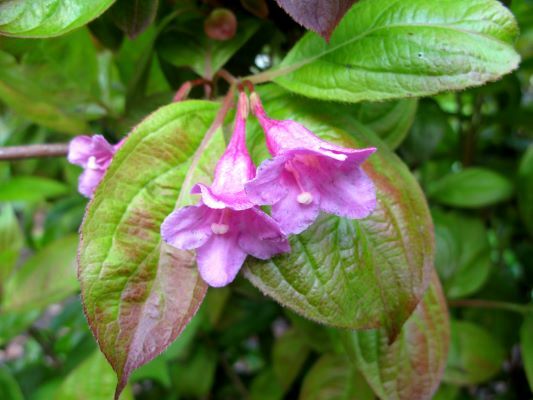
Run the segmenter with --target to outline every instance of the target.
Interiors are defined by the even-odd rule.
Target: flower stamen
[[[297,197],[297,202],[303,205],[310,205],[313,201],[313,196],[310,192],[306,191],[301,183],[300,176],[299,172],[293,166],[292,162],[288,162],[285,167],[286,170],[292,174],[296,182],[299,189],[300,189],[300,193]]]
[[[213,223],[211,225],[211,229],[214,234],[219,235],[223,235],[229,231],[229,225],[225,224]]]
[[[96,160],[96,157],[94,156],[90,156],[88,159],[87,164],[87,168],[95,170],[99,168],[98,167]]]
[[[226,234],[229,230],[229,225],[226,223],[228,215],[228,211],[227,209],[223,209],[220,215],[218,222],[214,223],[211,224],[211,229],[213,233],[218,235],[222,235]]]
[[[312,203],[313,199],[313,195],[309,192],[301,192],[297,197],[298,204],[299,203],[304,205],[308,205]]]

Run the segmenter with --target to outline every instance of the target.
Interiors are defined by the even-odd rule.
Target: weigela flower
[[[274,157],[262,163],[255,178],[246,184],[246,192],[250,200],[259,205],[272,205],[272,215],[279,224],[284,233],[300,233],[313,223],[321,211],[348,218],[357,219],[366,217],[372,213],[376,205],[376,196],[374,184],[361,168],[361,164],[377,150],[375,148],[353,149],[338,146],[321,139],[302,125],[292,120],[281,121],[270,119],[266,114],[257,93],[252,93],[250,97],[252,110],[265,132],[267,148]]]
[[[277,254],[290,251],[289,243],[274,220],[251,202],[244,191],[244,184],[255,176],[255,168],[246,147],[245,127],[248,110],[246,95],[241,93],[239,101],[233,136],[225,152],[216,165],[212,186],[198,184],[193,187],[192,193],[201,194],[201,200],[197,205],[180,208],[168,216],[162,224],[161,231],[163,239],[172,246],[185,250],[196,249],[198,267],[201,276],[210,286],[219,287],[224,286],[233,281],[248,255],[261,259],[268,259]]]
[[[79,192],[86,197],[91,198],[97,186],[102,179],[117,150],[122,146],[124,139],[115,145],[109,144],[102,135],[96,135],[92,136],[79,136],[73,139],[69,144],[68,159],[70,163],[78,165],[84,168],[84,172],[79,176],[78,188]]]

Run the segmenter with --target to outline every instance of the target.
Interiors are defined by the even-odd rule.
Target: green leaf
[[[11,36],[26,37],[48,37],[60,35],[84,25],[97,17],[105,11],[115,0],[34,0],[30,2],[23,0],[8,0],[0,3],[0,34]]]
[[[272,354],[272,364],[274,373],[282,388],[286,391],[289,389],[301,370],[309,354],[310,350],[307,344],[302,339],[296,330],[289,330],[276,340],[273,347]]]
[[[393,150],[397,148],[403,141],[407,135],[415,119],[417,112],[418,101],[414,99],[403,100],[378,103],[364,103],[359,107],[357,115],[358,120],[375,133]]]
[[[132,40],[145,30],[155,19],[159,5],[159,0],[117,0],[115,4],[110,10],[111,16],[116,25]]]
[[[330,331],[334,329],[321,325],[319,325],[292,312],[286,309],[285,313],[289,319],[294,329],[297,333],[301,341],[305,343],[315,351],[321,353],[331,352],[333,347],[331,339]]]
[[[434,210],[433,215],[437,248],[435,266],[443,283],[444,290],[447,297],[451,299],[465,297],[474,293],[481,288],[488,279],[492,265],[491,258],[491,249],[488,238],[488,234],[482,220],[457,213],[445,213]]]
[[[10,275],[18,259],[20,251],[24,243],[24,237],[19,225],[18,221],[12,206],[9,204],[0,204],[0,285],[4,283],[9,275]],[[2,287],[0,286],[0,294],[2,293]]]
[[[445,384],[441,384],[441,385],[438,390],[434,395],[432,400],[453,400],[457,399],[457,395],[459,394],[460,388],[457,386],[449,385]]]
[[[220,41],[211,40],[204,33],[197,33],[203,31],[203,19],[194,19],[183,23],[178,32],[172,30],[162,39],[159,48],[159,52],[162,58],[177,67],[189,67],[199,75],[207,79],[211,79],[215,73],[223,67],[229,60],[255,33],[259,27],[258,21],[245,19],[239,20],[237,32],[235,36],[230,40]]]
[[[115,387],[117,383],[117,379],[112,369],[108,364],[105,358],[99,351],[95,351],[80,365],[70,373],[62,383],[53,397],[53,400],[109,400],[113,398]],[[119,399],[123,400],[133,400],[132,392],[128,388]]]
[[[133,119],[128,128],[133,126],[147,114],[152,112],[160,105],[167,104],[171,97],[171,95],[162,102],[156,107],[153,106],[153,100],[147,99],[147,96],[160,92],[170,91],[170,87],[166,81],[160,68],[159,61],[154,55],[154,44],[160,31],[164,26],[163,22],[158,28],[150,27],[144,32],[133,40],[124,40],[116,58],[119,71],[123,81],[127,83],[128,114],[126,115],[126,119]]]
[[[348,353],[377,395],[381,399],[414,400],[423,400],[430,399],[439,386],[446,363],[450,333],[446,303],[436,274],[434,274],[432,282],[423,299],[403,327],[397,339],[391,345],[384,330],[342,332]]]
[[[373,400],[375,396],[365,379],[350,362],[346,356],[340,355],[326,354],[319,359],[313,366],[304,379],[299,397],[300,400]]]
[[[171,370],[173,386],[179,388],[180,394],[194,398],[206,398],[210,394],[214,381],[217,364],[217,353],[213,348],[207,347],[198,347],[194,352],[191,357],[183,362],[179,362],[171,364]]]
[[[249,259],[244,270],[248,279],[262,291],[287,307],[306,317],[327,325],[357,329],[385,326],[392,338],[398,332],[421,298],[428,284],[433,261],[432,225],[424,197],[414,178],[401,161],[369,132],[353,125],[350,136],[333,126],[338,119],[334,105],[292,97],[278,91],[272,95],[263,97],[267,111],[273,118],[298,120],[322,137],[348,147],[356,148],[377,145],[379,150],[362,166],[376,184],[378,201],[376,211],[368,218],[361,220],[350,220],[324,214],[303,234],[291,237],[292,252],[264,261]],[[249,124],[251,151],[254,156],[260,158],[264,155],[263,135],[256,124]]]
[[[5,182],[0,184],[0,201],[20,201],[37,202],[49,198],[53,198],[67,193],[69,189],[67,186],[60,182],[46,178],[34,176],[20,176],[9,179]]]
[[[520,339],[521,353],[524,367],[529,384],[531,389],[533,390],[533,315],[528,315],[525,319],[523,324],[520,330]]]
[[[452,129],[448,121],[447,117],[435,103],[422,102],[418,108],[414,122],[408,135],[402,144],[400,150],[401,157],[409,165],[416,164],[420,164],[429,160],[443,138],[449,133],[453,133]]]
[[[511,45],[519,33],[517,25],[511,13],[497,0],[442,0],[435,2],[424,0],[399,1],[381,0],[365,0],[356,4],[345,16],[332,36],[329,44],[314,33],[308,33],[296,44],[274,74],[278,77],[273,80],[288,90],[310,97],[330,100],[354,102],[365,100],[383,100],[395,98],[425,96],[444,91],[461,89],[495,80],[515,69],[520,58]]]
[[[157,381],[167,388],[171,387],[171,380],[167,365],[166,358],[160,355],[148,363],[133,372],[131,376],[131,382],[140,381],[144,380],[149,379]]]
[[[469,168],[459,172],[450,174],[429,186],[427,192],[430,198],[439,203],[450,206],[465,208],[476,208],[488,206],[509,199],[513,193],[513,184],[505,177],[493,171],[482,168]]]
[[[85,198],[77,193],[54,202],[47,213],[44,223],[42,236],[40,239],[40,243],[45,244],[71,233],[77,232],[79,228],[80,222],[83,218],[84,213],[87,202]]]
[[[138,125],[115,156],[87,211],[81,230],[82,237],[79,253],[79,272],[86,315],[101,349],[119,376],[118,393],[124,386],[130,373],[162,352],[180,334],[197,310],[205,294],[206,286],[199,276],[191,252],[177,250],[161,243],[160,226],[165,217],[172,212],[181,190],[188,194],[189,188],[182,188],[182,182],[189,168],[191,160],[202,139],[202,133],[206,131],[214,118],[218,104],[199,101],[173,103],[158,110]],[[195,181],[208,182],[215,161],[222,152],[223,138],[220,132],[200,160]]]
[[[121,81],[118,68],[115,64],[113,57],[113,53],[109,51],[105,51],[98,54],[98,83],[101,102],[107,107],[107,112],[113,116],[117,117],[123,113],[125,108],[125,88]]]
[[[533,145],[530,145],[523,157],[520,164],[518,176],[518,182],[517,193],[519,209],[521,214],[523,223],[525,224],[529,231],[531,236],[533,237],[533,183]]]
[[[230,287],[223,287],[221,288],[211,288],[207,294],[204,300],[203,304],[203,308],[205,315],[205,323],[211,329],[215,328],[217,324],[221,317],[228,300],[229,300],[231,293]]]
[[[71,294],[76,292],[79,287],[75,272],[76,262],[76,253],[78,241],[77,236],[73,235],[54,242],[35,254],[24,264],[11,275],[5,286],[5,293],[2,306],[4,311],[28,311],[32,309],[41,309],[49,305],[62,300]]]
[[[257,375],[252,382],[250,390],[250,400],[282,400],[284,397],[284,390],[279,383],[273,370],[270,368]]]
[[[7,343],[12,339],[23,332],[40,316],[41,312],[40,310],[33,309],[23,312],[16,311],[8,312],[2,309],[1,311],[0,326],[0,347]]]
[[[23,40],[8,39],[2,40],[0,55],[0,99],[17,112],[36,123],[61,132],[76,134],[89,131],[87,121],[97,119],[109,114],[118,114],[123,106],[122,89],[110,60],[104,56],[98,57],[95,46],[87,30],[81,29],[68,35],[52,39],[33,41],[31,46]]]
[[[10,372],[8,368],[4,366],[0,366],[0,398],[8,400],[25,400],[21,389],[19,385],[15,379]]]
[[[455,321],[451,320],[451,343],[447,366],[445,372],[444,379],[446,382],[460,385],[478,384],[488,380],[496,374],[501,368],[505,359],[505,350],[500,343],[493,338],[487,331],[472,323],[465,321]]]

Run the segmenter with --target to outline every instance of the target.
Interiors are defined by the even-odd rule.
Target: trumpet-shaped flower
[[[366,217],[374,211],[376,204],[376,196],[374,184],[361,168],[361,164],[377,150],[373,148],[354,149],[338,146],[321,139],[302,125],[292,120],[281,121],[270,119],[266,114],[256,93],[251,93],[251,107],[265,132],[267,147],[274,157],[262,163],[255,178],[246,184],[245,188],[249,199],[259,205],[272,205],[272,215],[279,224],[284,233],[300,233],[313,223],[321,211],[347,218],[358,219]]]
[[[267,259],[277,254],[290,251],[289,243],[276,222],[252,203],[248,198],[244,190],[244,184],[255,176],[255,168],[246,147],[245,128],[248,106],[245,94],[241,92],[233,136],[225,152],[216,165],[212,186],[198,184],[193,187],[192,193],[201,194],[201,199],[198,204],[181,208],[170,214],[162,224],[161,231],[163,239],[172,246],[185,250],[196,249],[198,267],[201,276],[210,286],[221,287],[232,282],[249,254],[260,259]]]
[[[68,159],[70,163],[78,165],[84,168],[84,172],[79,176],[78,188],[79,192],[86,197],[91,198],[97,186],[102,179],[117,150],[122,146],[124,139],[115,145],[108,143],[104,137],[100,135],[92,136],[79,136],[73,139],[69,144]]]

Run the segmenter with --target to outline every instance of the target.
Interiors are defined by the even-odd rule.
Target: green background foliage
[[[533,30],[533,2],[484,0],[360,0],[348,12],[328,42],[292,21],[272,0],[218,1],[233,11],[238,21],[236,36],[226,41],[211,40],[204,32],[203,23],[215,5],[201,1],[159,1],[9,0],[0,3],[0,147],[70,141],[73,135],[100,133],[114,143],[130,133],[90,204],[76,192],[80,169],[59,158],[0,161],[0,400],[112,400],[116,385],[126,385],[121,400],[228,399],[274,400],[469,399],[525,400],[533,397]],[[196,272],[191,254],[160,244],[159,223],[177,206],[194,202],[188,194],[191,182],[208,182],[232,126],[229,115],[191,171],[194,157],[229,85],[216,74],[221,68],[269,85],[257,85],[267,110],[273,117],[298,119],[324,138],[350,147],[375,146],[379,149],[364,167],[378,187],[378,209],[369,219],[355,222],[324,215],[304,234],[291,238],[294,253],[263,262],[251,258],[238,278],[230,287],[208,290]],[[248,124],[248,144],[256,164],[267,157],[259,125],[252,118]],[[211,86],[202,84],[191,90],[192,101],[170,104],[181,83],[198,79],[212,80]],[[78,256],[81,284],[75,277]],[[329,26],[314,29],[329,32]]]

